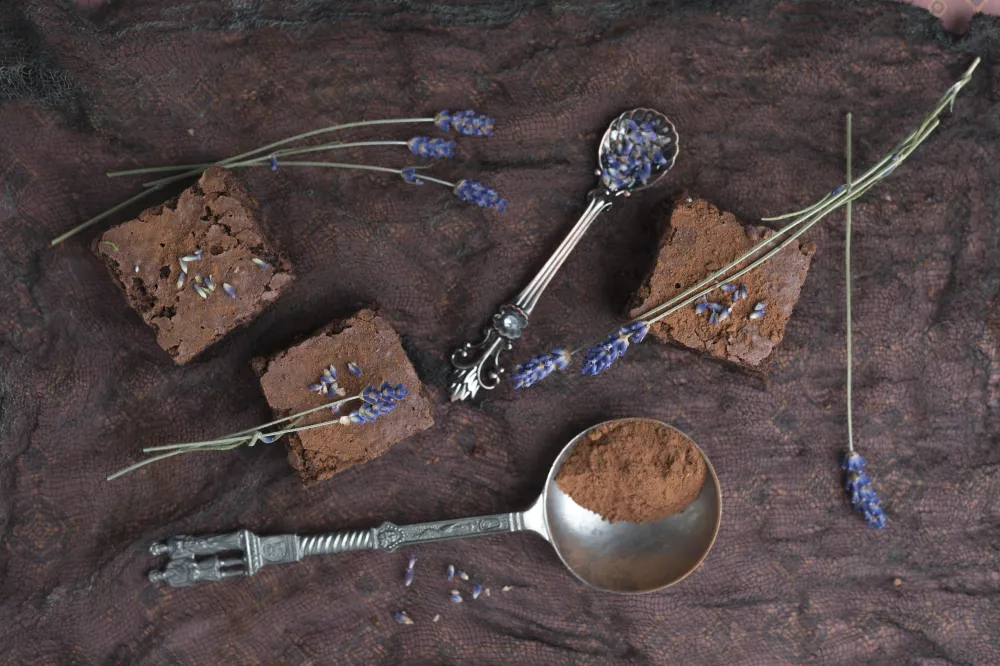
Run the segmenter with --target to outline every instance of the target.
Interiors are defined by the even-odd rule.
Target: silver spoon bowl
[[[150,572],[148,579],[178,587],[254,574],[265,565],[299,562],[303,557],[363,550],[391,551],[427,542],[532,530],[551,543],[561,561],[578,580],[595,589],[618,593],[642,593],[660,590],[685,578],[704,560],[715,540],[721,522],[721,492],[714,468],[699,447],[709,472],[699,497],[681,513],[657,521],[641,524],[622,522],[612,524],[578,505],[556,485],[555,479],[568,454],[601,423],[578,434],[561,450],[548,475],[541,495],[526,511],[399,526],[388,522],[374,528],[303,537],[294,534],[259,536],[247,530],[201,537],[178,536],[151,545],[150,551],[154,556],[169,555],[165,569]],[[643,421],[669,427],[652,419],[622,419],[605,423]]]

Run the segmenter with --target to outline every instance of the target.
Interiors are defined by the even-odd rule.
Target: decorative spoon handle
[[[246,529],[228,534],[197,537],[179,536],[152,544],[149,551],[155,556],[168,555],[169,559],[164,569],[149,572],[149,580],[156,583],[163,582],[174,587],[187,587],[203,582],[213,582],[236,576],[252,576],[265,565],[295,563],[308,556],[333,554],[364,550],[379,550],[391,552],[403,547],[427,542],[530,530],[546,535],[540,500],[528,511],[456,519],[399,526],[386,521],[376,528],[343,531],[304,537],[293,534],[259,536]]]
[[[452,354],[451,363],[455,369],[449,386],[451,401],[459,401],[474,397],[480,389],[491,390],[497,386],[504,371],[499,360],[500,355],[513,347],[513,341],[520,337],[538,300],[569,255],[599,215],[610,208],[612,204],[611,198],[596,189],[589,194],[590,204],[568,234],[535,277],[511,304],[504,304],[493,317],[490,325],[484,329],[482,340],[476,343],[467,343]]]

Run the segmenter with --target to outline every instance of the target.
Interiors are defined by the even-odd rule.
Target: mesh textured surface
[[[0,8],[0,474],[0,658],[5,663],[144,664],[336,663],[741,664],[1000,664],[1000,397],[1000,189],[997,19],[978,16],[966,38],[949,38],[927,14],[894,4],[629,2],[498,3],[201,1],[116,3],[88,15],[62,1],[6,2]],[[807,235],[819,248],[767,383],[650,339],[601,378],[558,375],[523,393],[500,389],[480,406],[446,402],[446,357],[538,268],[585,206],[598,136],[619,111],[639,105],[662,109],[679,127],[682,152],[666,183],[607,214],[581,243],[540,303],[512,361],[562,342],[574,346],[604,335],[649,267],[666,201],[686,188],[747,221],[804,207],[843,180],[843,114],[854,111],[857,172],[906,135],[973,58],[985,60],[940,129],[908,162],[856,206],[856,435],[886,506],[889,528],[878,534],[849,509],[837,468],[845,447],[842,213]],[[91,253],[87,233],[51,250],[47,240],[138,190],[138,180],[107,181],[108,168],[212,160],[300,131],[352,119],[407,116],[472,106],[499,118],[496,138],[460,140],[458,160],[435,168],[440,178],[471,176],[497,187],[513,204],[504,215],[467,207],[439,186],[413,187],[387,176],[290,168],[241,174],[299,275],[291,290],[258,321],[188,367],[174,367]],[[513,510],[532,501],[555,454],[574,433],[600,420],[632,414],[660,418],[688,432],[710,455],[723,485],[723,524],[714,550],[693,576],[661,594],[625,597],[589,591],[569,576],[547,543],[529,533],[421,547],[413,588],[401,585],[406,554],[349,554],[263,570],[257,577],[182,591],[147,584],[149,542],[170,535],[253,529],[260,533],[313,532]],[[138,458],[141,446],[213,437],[266,420],[269,414],[248,362],[374,301],[399,329],[435,403],[435,428],[397,445],[389,454],[305,491],[278,446],[176,459],[108,484],[102,478]],[[450,561],[484,579],[493,596],[453,606],[442,572]],[[408,162],[392,150],[363,155],[390,165]],[[401,607],[417,621],[405,628],[390,618]],[[426,130],[401,128],[378,135],[405,138]]]

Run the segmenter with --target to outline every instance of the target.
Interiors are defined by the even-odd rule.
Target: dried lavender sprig
[[[289,422],[296,423],[306,416],[320,410],[337,407],[349,401],[361,399],[362,395],[358,395],[331,402],[312,408],[213,440],[149,447],[144,448],[143,452],[167,451],[166,453],[148,458],[108,476],[106,480],[110,481],[149,464],[180,454],[198,451],[227,451],[257,441],[272,441],[281,435],[340,422],[340,418],[309,426],[295,427],[263,434],[263,430],[276,425]]]
[[[784,219],[793,216],[797,218],[729,264],[680,294],[638,316],[629,323],[644,322],[650,326],[658,321],[710,293],[714,290],[737,279],[765,262],[782,250],[831,212],[850,201],[859,198],[888,175],[912,153],[940,124],[939,116],[945,107],[952,106],[958,93],[968,82],[982,59],[976,57],[961,78],[950,87],[917,129],[900,142],[895,149],[885,156],[858,179],[850,190],[840,185],[811,206],[798,212],[764,220]],[[801,227],[778,245],[744,268],[724,279],[720,277],[773,244],[797,227]],[[569,353],[573,356],[587,348],[578,348]]]
[[[213,163],[208,166],[219,166],[226,167],[232,164],[260,154],[270,154],[277,147],[323,134],[354,128],[380,125],[421,123],[428,122],[438,124],[438,116],[430,118],[423,117],[418,118],[388,119],[352,122],[330,126],[295,135],[266,145]],[[163,180],[156,186],[152,186],[124,201],[92,217],[50,241],[50,247],[60,243],[115,213],[142,199],[152,192],[171,184],[202,173],[208,168],[199,165]],[[158,172],[167,171],[168,167],[151,167]],[[492,121],[489,125],[489,132],[492,133]]]
[[[562,371],[569,365],[570,357],[567,350],[558,348],[549,353],[536,355],[528,361],[517,365],[510,377],[514,384],[515,389],[526,388],[543,379],[556,370]]]
[[[850,496],[852,504],[856,511],[862,514],[868,524],[877,529],[881,529],[885,526],[886,518],[878,498],[864,469],[866,462],[859,454],[855,452],[853,434],[852,401],[852,368],[853,364],[851,287],[852,283],[851,262],[852,203],[848,201],[845,212],[845,285],[846,317],[846,359],[847,363],[846,386],[848,452],[841,466],[847,473],[845,488]],[[849,192],[852,188],[852,115],[848,113],[846,119],[846,175],[845,186]]]
[[[706,279],[670,300],[640,315],[636,320],[644,320],[651,324],[679,309],[677,308],[662,312],[709,284],[776,241],[796,227],[806,225],[811,226],[837,208],[861,196],[888,175],[887,165],[892,164],[892,169],[903,162],[933,131],[940,123],[938,117],[945,107],[953,103],[956,95],[968,82],[981,59],[977,57],[960,79],[945,94],[934,108],[924,119],[919,127],[858,179],[849,192],[842,185],[826,195],[817,203],[796,213],[772,218],[762,218],[770,221],[795,216],[796,220],[788,224],[771,237],[763,240],[741,256]],[[681,303],[681,307],[711,291],[717,286],[728,283],[753,269],[748,268],[717,283],[710,288]],[[790,239],[778,247],[785,247],[794,239]],[[771,251],[765,258],[773,257],[776,252]],[[761,262],[751,265],[756,267]],[[651,314],[657,318],[650,319]]]

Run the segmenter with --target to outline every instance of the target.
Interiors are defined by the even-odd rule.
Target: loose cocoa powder
[[[602,425],[589,433],[585,440],[579,443],[563,463],[556,479],[557,485],[579,505],[598,514],[612,523],[623,521],[634,523],[650,522],[681,512],[699,496],[707,475],[707,465],[700,452],[689,439],[674,429],[648,420],[633,420]]]

